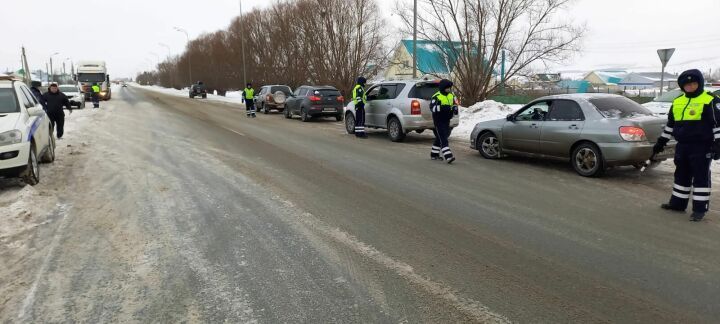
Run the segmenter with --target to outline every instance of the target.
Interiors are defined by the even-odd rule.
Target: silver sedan
[[[600,176],[608,167],[630,165],[640,167],[650,158],[657,163],[673,156],[676,142],[671,141],[663,153],[653,157],[653,145],[664,130],[666,118],[655,116],[650,110],[623,96],[607,94],[570,94],[543,97],[533,101],[505,119],[477,123],[470,138],[472,148],[478,150],[483,157],[496,160],[504,155],[529,155],[570,161],[573,168],[582,176]]]

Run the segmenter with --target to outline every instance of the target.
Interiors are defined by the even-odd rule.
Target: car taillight
[[[312,101],[321,101],[321,98],[318,96],[316,96],[312,95],[314,96],[309,96],[309,100]]]
[[[411,115],[420,115],[421,113],[421,106],[419,101],[417,100],[412,100],[411,105]]]
[[[266,95],[266,101],[271,101],[272,100],[272,96],[270,95]]]
[[[625,141],[636,142],[643,141],[647,140],[646,135],[643,129],[638,127],[630,126],[620,127],[620,135]]]
[[[460,103],[458,98],[454,98],[454,103],[457,107],[458,105],[459,107]]]
[[[338,96],[337,99],[338,102],[344,102],[344,97],[342,96]]]

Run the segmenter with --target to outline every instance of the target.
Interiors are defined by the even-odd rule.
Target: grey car
[[[434,129],[432,114],[429,107],[429,101],[434,94],[439,91],[437,80],[430,81],[425,80],[391,81],[381,82],[368,87],[366,93],[367,101],[365,109],[366,113],[366,128],[387,129],[389,137],[393,142],[400,142],[404,140],[407,134],[413,131],[420,133],[426,130]],[[352,100],[345,108],[346,131],[350,134],[354,134],[355,113],[354,104]],[[457,127],[459,123],[459,116],[454,116],[450,123],[451,128]]]
[[[255,97],[255,104],[258,110],[265,114],[269,114],[272,109],[276,110],[280,112],[284,112],[286,100],[292,93],[292,89],[286,85],[267,85],[262,87],[259,92]]]
[[[645,161],[651,158],[654,144],[663,131],[667,119],[654,115],[650,110],[623,96],[607,94],[569,94],[543,97],[533,101],[505,119],[482,122],[476,124],[470,138],[472,148],[478,150],[482,156],[488,159],[497,159],[505,155],[525,155],[545,157],[570,161],[573,168],[582,176],[598,176],[603,174],[608,167],[630,165],[641,167]],[[653,157],[653,161],[660,162],[673,156],[676,142],[671,140],[663,153]]]

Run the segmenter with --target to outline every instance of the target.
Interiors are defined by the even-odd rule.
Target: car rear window
[[[438,92],[439,90],[437,83],[418,83],[411,89],[408,95],[410,98],[414,98],[426,100],[430,100],[434,94]]]
[[[589,100],[605,118],[627,118],[637,116],[651,115],[653,114],[650,110],[639,104],[625,97],[611,97],[609,98],[594,98]]]
[[[20,110],[17,99],[16,100],[14,89],[0,89],[0,113],[12,113],[19,112]]]
[[[313,92],[315,95],[319,95],[323,97],[336,96],[340,96],[341,94],[339,90],[331,89],[318,89],[313,91]]]
[[[283,92],[286,96],[289,96],[292,92],[290,88],[286,86],[274,86],[270,88],[270,93],[275,93],[279,91]]]

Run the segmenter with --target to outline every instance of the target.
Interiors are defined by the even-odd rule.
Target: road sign
[[[665,68],[670,59],[674,53],[675,52],[675,48],[671,48],[667,49],[658,49],[657,52],[659,57],[662,64],[661,81],[660,86],[660,95],[662,95],[664,86],[664,78]]]
[[[657,52],[663,67],[665,67],[675,51],[675,48],[670,48],[668,49],[658,49]]]

